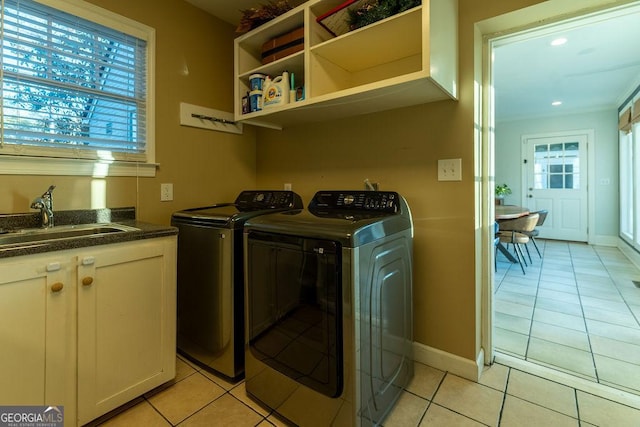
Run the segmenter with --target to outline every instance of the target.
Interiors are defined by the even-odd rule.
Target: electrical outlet
[[[438,181],[462,181],[461,163],[461,159],[442,159],[438,161]]]
[[[284,190],[287,191],[291,191],[292,189],[292,184],[290,183],[284,183]]]
[[[161,186],[161,196],[160,200],[163,201],[172,201],[173,199],[173,184],[171,183],[162,183]]]

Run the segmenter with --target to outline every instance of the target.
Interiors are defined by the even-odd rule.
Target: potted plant
[[[243,34],[267,22],[292,9],[287,0],[272,0],[267,4],[262,5],[258,8],[252,8],[245,10],[241,10],[242,16],[239,24],[236,30],[236,34]]]
[[[504,204],[504,197],[512,193],[512,191],[506,183],[500,185],[496,185],[495,190],[495,194],[496,204],[500,205]]]

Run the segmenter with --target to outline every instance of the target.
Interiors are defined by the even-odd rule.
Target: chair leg
[[[514,246],[519,252],[520,256],[524,262],[524,264],[527,268],[529,264],[526,262],[526,258],[524,257],[524,253],[522,250],[522,245],[520,244],[514,244]]]
[[[514,243],[513,245],[514,247],[514,251],[518,260],[519,265],[520,264],[523,274],[526,274],[524,267],[524,258],[521,253],[522,252],[518,249],[518,245]]]
[[[524,244],[524,246],[527,252],[530,262],[531,266],[532,264],[532,260],[529,249],[528,250],[528,245],[526,244]]]
[[[540,258],[542,258],[541,255],[541,253],[537,245],[535,238],[532,237],[530,238],[533,243],[534,246]]]

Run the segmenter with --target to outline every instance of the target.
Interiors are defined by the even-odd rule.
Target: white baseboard
[[[603,235],[596,235],[593,240],[594,241],[589,243],[591,244],[601,246],[607,246],[614,247],[618,246],[618,242],[619,238],[617,236]]]
[[[466,359],[459,356],[436,349],[414,341],[414,360],[437,369],[451,373],[475,382],[479,380],[484,364],[484,353],[482,349],[478,355],[477,361]]]
[[[630,261],[634,263],[636,267],[640,268],[640,254],[632,248],[622,239],[618,238],[617,246],[620,250],[626,257],[630,259]]]

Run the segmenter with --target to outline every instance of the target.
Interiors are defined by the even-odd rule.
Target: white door
[[[523,151],[526,155],[523,165],[524,186],[523,191],[524,199],[523,204],[533,211],[545,209],[549,211],[546,221],[539,229],[541,238],[588,242],[588,231],[587,150],[588,134],[577,132],[575,134],[533,135],[523,137]]]

